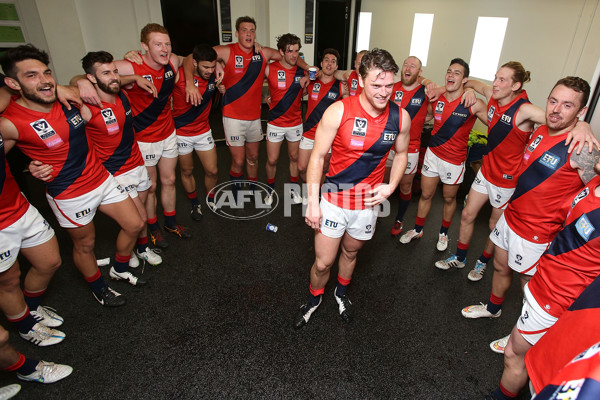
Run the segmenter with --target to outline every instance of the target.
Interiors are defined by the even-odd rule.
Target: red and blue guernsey
[[[154,98],[152,94],[134,85],[132,89],[127,89],[126,91],[131,101],[131,105],[134,116],[133,122],[137,140],[142,142],[153,143],[164,140],[172,134],[175,130],[171,112],[171,97],[175,84],[175,72],[173,67],[170,63],[158,70],[153,69],[145,63],[141,65],[132,62],[134,73],[143,77],[152,83],[158,92],[158,97]]]
[[[360,94],[362,92],[363,88],[360,86],[359,81],[358,75],[354,69],[350,74],[347,81],[349,94],[351,96],[356,96]]]
[[[94,147],[100,161],[109,172],[115,176],[122,174],[145,164],[134,136],[132,111],[126,96],[121,90],[116,97],[116,104],[103,102],[103,109],[92,105],[88,105],[93,117],[87,122],[86,131],[90,142]]]
[[[488,140],[486,154],[483,159],[481,171],[485,178],[494,185],[504,188],[512,188],[516,186],[525,147],[529,140],[531,132],[520,130],[515,123],[516,116],[521,106],[530,103],[525,91],[522,91],[517,97],[504,106],[500,106],[497,101],[491,98],[488,104]]]
[[[263,82],[266,65],[266,61],[262,53],[253,51],[249,53],[244,52],[237,43],[229,44],[230,54],[224,70],[224,74],[223,83],[226,87],[226,91],[223,97],[223,116],[230,118],[242,120],[255,120],[260,118],[261,114],[261,106]]]
[[[576,399],[595,400],[600,398],[600,345],[599,341],[600,323],[600,276],[587,287],[540,340],[526,354],[525,361],[529,377],[536,392],[541,396],[535,399]],[[559,397],[549,397],[555,394],[564,395]]]
[[[216,90],[216,77],[214,73],[206,80],[201,77],[194,75],[194,85],[199,91],[202,97],[201,103],[195,106],[187,102],[185,88],[186,83],[183,72],[183,67],[179,69],[179,80],[176,84],[173,95],[173,117],[178,136],[196,136],[205,133],[210,130],[209,121],[209,116],[213,100],[213,96]]]
[[[306,117],[303,127],[303,136],[308,139],[314,140],[317,127],[326,109],[336,101],[342,98],[342,83],[338,80],[335,79],[328,83],[324,83],[320,80],[311,81],[307,87],[308,97]]]
[[[595,400],[600,399],[600,341],[578,356],[570,363],[560,370],[559,374],[534,398],[538,400],[561,400],[565,399],[574,400]]]
[[[14,124],[19,134],[17,145],[23,153],[30,158],[52,166],[54,178],[45,184],[48,194],[56,199],[67,199],[74,198],[89,192],[99,186],[109,177],[109,173],[99,161],[93,147],[89,146],[85,130],[86,123],[76,106],[69,111],[57,101],[49,113],[38,112],[21,106],[12,100],[2,116]]]
[[[282,66],[280,62],[277,61],[270,64],[267,79],[271,99],[270,108],[268,115],[268,123],[278,127],[293,127],[302,124],[301,108],[302,88],[299,81],[304,77],[304,70],[297,66],[288,69]]]
[[[596,188],[600,185],[600,177],[596,176],[574,199],[562,230],[556,236],[548,249],[541,258],[536,273],[530,281],[528,286],[531,293],[546,312],[555,317],[559,317],[579,295],[600,273],[600,199],[595,193]]]
[[[561,228],[569,208],[569,201],[584,187],[577,170],[571,166],[570,161],[571,156],[568,152],[568,147],[564,145],[568,133],[550,136],[546,125],[542,125],[533,133],[532,138],[524,153],[521,172],[514,192],[504,213],[505,219],[512,230],[523,239],[537,243],[550,243]]]
[[[467,108],[461,104],[461,96],[450,103],[442,94],[435,104],[434,112],[434,125],[429,143],[429,147],[434,154],[441,159],[451,164],[459,165],[466,161],[469,135],[472,128],[475,122],[476,116]]]
[[[21,218],[25,214],[29,207],[29,203],[21,192],[9,168],[5,155],[4,142],[0,134],[0,231],[13,224]]]
[[[332,153],[328,172],[326,177],[323,197],[332,204],[347,209],[365,209],[364,201],[369,190],[382,183],[388,154],[393,145],[402,125],[402,116],[401,109],[394,103],[390,101],[384,112],[375,118],[371,116],[361,107],[359,95],[342,100],[344,109],[339,128],[332,145]]]
[[[419,85],[415,88],[409,91],[403,88],[402,81],[395,83],[392,92],[394,102],[399,106],[405,109],[411,118],[410,140],[408,153],[418,153],[421,145],[421,136],[423,127],[427,114],[429,100],[425,93],[425,86]]]

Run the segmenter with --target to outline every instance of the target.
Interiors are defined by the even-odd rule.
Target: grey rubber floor
[[[170,244],[161,266],[137,268],[150,282],[147,287],[135,288],[118,281],[110,286],[127,296],[127,305],[117,309],[102,308],[93,298],[89,288],[72,264],[70,240],[53,218],[38,183],[30,180],[33,201],[56,229],[64,262],[49,288],[43,304],[56,308],[66,321],[61,329],[68,335],[63,343],[42,349],[20,339],[15,328],[7,324],[14,346],[28,356],[73,365],[73,375],[52,385],[24,383],[19,398],[78,399],[122,398],[133,399],[257,398],[280,399],[477,399],[498,385],[504,358],[490,351],[487,343],[509,333],[519,314],[521,301],[519,285],[514,280],[500,319],[468,320],[460,316],[461,307],[488,301],[491,284],[491,266],[482,280],[474,284],[465,278],[486,241],[488,209],[479,217],[466,269],[441,271],[433,263],[455,251],[460,217],[460,206],[451,227],[449,251],[439,252],[434,248],[441,220],[441,194],[437,194],[422,239],[404,246],[389,234],[397,206],[394,194],[391,216],[379,218],[374,238],[362,248],[349,293],[354,305],[354,319],[349,325],[341,322],[333,295],[335,266],[322,304],[306,327],[297,331],[291,325],[299,307],[307,298],[309,270],[314,258],[313,234],[301,218],[301,206],[293,206],[291,217],[285,217],[282,202],[269,216],[247,221],[228,220],[205,209],[201,223],[190,220],[188,200],[178,185],[178,221],[190,227],[194,238],[185,241],[167,236]],[[117,225],[102,215],[96,217],[98,258],[113,257]],[[219,147],[219,181],[227,181],[230,159],[227,147]],[[288,178],[285,147],[279,165],[278,192]],[[408,230],[413,226],[418,196],[413,201],[405,219]],[[14,374],[0,373],[0,385],[18,382]],[[264,182],[265,149],[262,143],[259,178]],[[276,234],[265,230],[267,222],[279,226]],[[108,281],[108,266],[101,269]],[[461,198],[469,187],[462,187]]]

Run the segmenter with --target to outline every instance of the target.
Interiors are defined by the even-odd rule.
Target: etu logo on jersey
[[[354,120],[354,126],[352,132],[352,136],[355,136],[366,137],[367,125],[367,120],[363,118],[355,117]]]
[[[328,98],[333,100],[337,99],[337,94],[335,93],[329,92],[327,95]]]
[[[417,106],[421,106],[422,104],[422,99],[420,98],[413,98],[411,101],[411,105]]]
[[[590,236],[594,233],[595,229],[595,228],[591,223],[587,217],[584,213],[578,220],[575,224],[575,227],[580,236],[587,241],[589,240]]]
[[[326,227],[333,228],[333,229],[337,228],[338,224],[338,222],[335,222],[328,219],[326,219],[324,223],[325,228]]]
[[[512,121],[512,117],[508,115],[504,114],[503,114],[500,119],[501,122],[506,124],[509,125],[510,125]]]
[[[397,134],[397,132],[391,131],[386,131],[384,130],[382,134],[383,140],[383,142],[388,142],[386,143],[394,142],[396,138]]]
[[[561,159],[560,157],[555,155],[548,151],[546,151],[539,159],[538,161],[543,165],[549,168],[554,170],[559,166]]]
[[[76,128],[85,123],[85,122],[81,115],[79,113],[77,114],[76,114],[68,120],[69,123],[75,128]]]
[[[166,80],[170,79],[174,77],[174,75],[173,71],[166,71],[164,75],[165,79]]]
[[[260,55],[254,55],[252,58],[252,62],[261,61],[262,61],[262,59]]]

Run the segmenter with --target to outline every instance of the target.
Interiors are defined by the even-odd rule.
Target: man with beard
[[[546,123],[533,132],[531,140],[525,150],[521,172],[517,185],[506,209],[498,221],[490,237],[495,246],[494,253],[494,271],[489,304],[472,305],[464,308],[461,314],[466,318],[499,318],[501,314],[504,297],[511,284],[514,271],[519,272],[522,286],[535,274],[539,259],[561,228],[568,211],[569,202],[594,176],[594,166],[598,152],[591,153],[584,151],[580,154],[568,153],[568,149],[564,142],[578,120],[585,112],[590,90],[589,84],[583,79],[576,77],[567,77],[558,81],[548,97],[546,105]],[[502,352],[508,336],[490,343],[492,350]]]
[[[186,82],[182,66],[178,71],[177,80],[173,95],[173,116],[177,133],[178,150],[182,184],[191,203],[191,215],[193,220],[200,220],[202,216],[200,203],[198,199],[194,174],[193,150],[197,154],[204,171],[204,183],[207,196],[207,203],[212,210],[216,210],[213,190],[217,183],[217,153],[209,124],[209,117],[214,95],[217,89],[223,93],[225,87],[216,79],[215,72],[217,55],[213,48],[205,44],[195,46],[192,55],[195,69],[193,79],[195,89],[203,97],[199,105],[193,105],[186,101]]]
[[[262,91],[265,74],[265,69],[268,62],[281,60],[281,55],[278,50],[269,47],[255,48],[256,30],[256,19],[244,15],[236,20],[236,33],[237,43],[214,46],[218,62],[224,66],[223,83],[227,89],[223,99],[223,123],[227,144],[232,156],[232,161],[229,174],[232,182],[237,183],[232,187],[237,198],[237,189],[242,178],[244,164],[246,164],[247,176],[249,181],[256,182],[258,173],[258,157],[260,142],[263,138],[263,134],[261,122],[261,109]],[[193,103],[197,104],[198,94],[192,85],[192,70],[184,67],[187,86],[187,91]],[[302,69],[307,70],[308,66],[302,59],[298,59],[297,63]]]
[[[410,140],[408,154],[408,161],[406,169],[400,183],[400,192],[398,209],[394,224],[391,230],[392,235],[397,236],[402,232],[404,215],[409,205],[412,195],[412,189],[413,181],[417,171],[419,155],[419,151],[421,143],[421,135],[425,121],[431,119],[432,115],[430,112],[429,103],[425,87],[417,81],[422,72],[422,65],[420,60],[414,56],[410,56],[405,60],[401,69],[401,80],[394,85],[392,96],[393,101],[408,112],[411,120]],[[393,160],[394,152],[392,149],[389,159]]]
[[[267,183],[271,191],[275,191],[275,176],[282,143],[285,137],[288,144],[290,183],[296,187],[298,183],[298,158],[299,146],[302,134],[302,117],[301,113],[302,85],[301,81],[305,75],[304,71],[297,64],[301,42],[300,38],[295,35],[288,33],[279,37],[277,43],[278,50],[281,56],[281,60],[268,64],[265,70],[265,75],[268,83],[269,91],[267,102],[270,108],[268,116],[267,131],[267,163],[266,167]],[[303,202],[299,188],[290,188],[290,194],[293,203],[297,204]],[[270,205],[273,200],[271,192],[265,200],[265,204]]]
[[[162,258],[149,248],[146,226],[146,212],[147,192],[151,184],[149,176],[133,131],[133,118],[128,98],[121,89],[121,78],[114,62],[111,54],[104,51],[88,53],[82,60],[82,66],[87,75],[87,79],[94,85],[98,96],[102,102],[102,107],[87,105],[93,114],[86,127],[86,134],[97,150],[98,158],[117,181],[127,192],[134,202],[144,223],[144,227],[138,236],[135,253],[131,255],[129,265],[136,268],[139,264],[138,257],[152,265],[162,264]],[[112,269],[109,275],[114,279],[128,279]],[[136,75],[135,78],[140,86],[147,84],[144,78]]]
[[[552,241],[550,246],[536,264],[537,271],[524,288],[525,297],[520,317],[510,336],[504,354],[504,369],[499,387],[484,399],[504,400],[516,398],[520,390],[526,385],[528,376],[525,361],[526,354],[548,331],[587,287],[593,282],[600,273],[598,258],[600,251],[600,177],[594,175],[600,173],[600,160],[597,152],[591,157],[585,152],[586,170],[582,175],[582,179],[591,179],[586,187],[578,194],[567,208],[568,212],[563,228]],[[581,104],[587,104],[568,92],[572,90],[560,82],[561,87],[555,88],[551,94],[549,102],[554,103],[554,109],[548,116],[548,131],[554,133],[564,115],[558,109],[568,104],[560,104],[565,100],[572,104],[575,113]],[[585,339],[578,337],[572,337],[573,342]],[[543,146],[545,138],[537,146]],[[565,334],[570,335],[573,330],[571,329]],[[588,336],[585,332],[582,337]],[[560,348],[559,353],[564,350]]]
[[[340,247],[338,281],[334,293],[340,316],[344,322],[350,322],[352,315],[352,304],[347,294],[347,289],[355,269],[357,253],[366,241],[374,235],[379,206],[396,188],[406,167],[410,125],[408,113],[390,101],[395,74],[399,68],[388,51],[375,49],[364,55],[360,66],[361,94],[335,103],[326,110],[318,128],[307,174],[308,200],[305,221],[315,232],[315,260],[310,271],[309,301],[302,305],[294,323],[296,329],[303,327],[321,303],[326,284]],[[393,146],[396,152],[389,184],[382,184],[387,156]],[[321,177],[325,158],[331,148],[332,155],[322,199],[319,203]]]
[[[446,74],[446,92],[433,104],[434,126],[428,148],[425,154],[421,180],[421,195],[419,201],[415,227],[400,237],[400,243],[406,244],[413,240],[422,237],[426,218],[431,208],[432,200],[440,180],[442,181],[444,203],[442,224],[438,237],[437,247],[438,251],[445,251],[448,245],[448,239],[447,235],[456,207],[456,197],[458,189],[464,178],[469,135],[477,117],[487,125],[487,116],[484,102],[479,100],[470,107],[466,107],[461,104],[464,87],[469,75],[469,66],[463,59],[457,58],[451,61]]]
[[[160,195],[164,216],[164,229],[178,238],[190,238],[191,234],[186,227],[177,223],[176,212],[175,170],[178,156],[176,134],[171,109],[171,97],[175,84],[176,73],[183,61],[181,57],[171,53],[171,41],[167,30],[159,24],[149,23],[141,31],[141,46],[144,52],[141,56],[136,52],[130,52],[126,55],[127,59],[114,61],[121,75],[140,75],[152,83],[158,92],[158,96],[154,97],[144,88],[136,84],[125,90],[131,101],[135,134],[152,184],[148,192],[146,207],[151,242],[156,246],[164,249],[169,246],[163,236],[156,212],[156,192],[158,179],[160,179],[161,187]],[[87,102],[101,107],[101,102],[86,78],[75,81],[79,87],[82,98]]]
[[[0,63],[6,75],[5,82],[12,89],[19,92],[21,97],[12,100],[0,120],[0,128],[6,140],[6,148],[10,149],[15,144],[29,157],[51,166],[52,172],[46,177],[47,199],[60,225],[66,229],[73,241],[73,255],[74,263],[89,284],[96,299],[104,306],[119,306],[125,304],[125,299],[106,285],[97,266],[93,250],[95,238],[93,218],[98,209],[116,221],[122,228],[116,240],[117,253],[114,268],[118,272],[127,275],[127,279],[131,284],[141,283],[127,271],[129,258],[137,237],[143,227],[143,223],[132,200],[97,159],[94,147],[89,147],[85,131],[86,121],[92,117],[89,109],[85,106],[68,110],[56,101],[55,82],[48,66],[49,60],[47,54],[30,45],[24,45],[6,51],[0,59]]]

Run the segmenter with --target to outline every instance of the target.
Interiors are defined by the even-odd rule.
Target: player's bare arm
[[[578,154],[575,153],[571,155],[570,162],[572,167],[577,169],[580,177],[583,183],[587,185],[591,179],[595,177],[596,173],[594,170],[594,166],[598,161],[600,153],[596,148],[591,152],[582,152]]]

